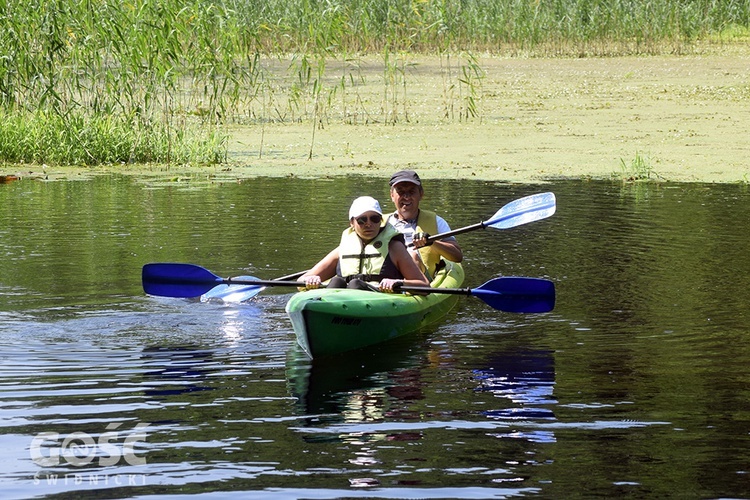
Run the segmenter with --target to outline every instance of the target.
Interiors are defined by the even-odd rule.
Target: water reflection
[[[268,279],[302,270],[314,262],[339,238],[348,196],[369,193],[388,199],[384,180],[352,177],[340,180],[262,179],[198,190],[182,190],[165,184],[151,190],[122,177],[71,183],[14,182],[0,185],[0,392],[0,445],[6,456],[0,471],[4,498],[53,495],[117,497],[204,493],[252,498],[377,496],[454,498],[535,495],[552,498],[591,493],[640,497],[745,496],[750,459],[744,406],[750,395],[750,349],[747,345],[750,261],[747,250],[750,198],[743,186],[630,186],[593,182],[557,182],[542,188],[557,193],[559,211],[550,219],[505,231],[461,234],[469,287],[501,274],[551,278],[558,285],[556,311],[541,315],[505,315],[468,296],[440,326],[401,342],[315,365],[297,347],[284,307],[291,291],[268,288],[246,305],[144,298],[138,277],[145,261],[174,261],[201,264],[221,275],[248,274]],[[29,458],[30,442],[40,432],[104,434],[110,424],[132,429],[136,422],[151,422],[143,453],[149,463],[135,470],[146,480],[136,485],[34,484],[34,475],[44,471]],[[459,180],[451,183],[426,181],[430,208],[449,215],[456,228],[483,220],[506,202],[540,191],[539,187]],[[117,469],[60,467],[60,472],[117,474],[131,471],[125,464]]]
[[[497,424],[487,425],[466,420],[472,412],[428,410],[434,405],[433,395],[436,391],[434,376],[442,370],[457,370],[456,357],[443,348],[442,344],[433,345],[413,340],[409,342],[381,347],[378,353],[313,362],[301,353],[288,359],[287,372],[291,392],[297,399],[297,411],[305,416],[301,439],[308,444],[338,443],[346,445],[350,455],[348,463],[369,470],[384,462],[385,448],[408,446],[430,447],[438,428],[462,428],[469,433],[478,432],[492,438],[518,440],[538,445],[552,444],[557,441],[554,431],[556,419],[552,408],[558,403],[554,396],[555,378],[554,351],[544,349],[522,349],[496,352],[486,360],[484,368],[471,370],[471,377],[465,380],[474,384],[473,390],[509,402],[501,407],[480,411],[488,420]],[[481,467],[472,470],[495,477],[494,482],[501,483],[523,481],[511,467]],[[516,463],[539,463],[531,459],[531,450],[521,450],[506,457]],[[370,477],[359,477],[350,480],[353,487],[380,485],[382,480]],[[418,453],[404,459],[405,464],[427,467],[431,460]],[[400,485],[419,486],[423,480],[407,475],[394,481]],[[495,458],[484,457],[478,460],[483,464],[493,463]],[[461,468],[453,466],[447,470],[460,474]]]
[[[406,401],[421,398],[419,378],[419,354],[414,353],[421,340],[415,336],[396,340],[363,352],[319,360],[311,360],[298,348],[294,349],[288,360],[287,376],[292,394],[298,398],[298,409],[302,414],[326,416],[334,415],[337,420],[348,422],[362,422],[382,420],[389,411],[387,406],[391,399]]]
[[[198,348],[180,347],[155,347],[144,347],[141,356],[145,369],[143,374],[144,394],[152,398],[162,398],[194,392],[213,390],[207,383],[210,376],[222,368],[215,359],[213,351]]]
[[[422,440],[425,434],[419,430],[400,429],[373,430],[367,425],[393,421],[412,421],[420,419],[419,413],[412,409],[413,405],[424,398],[424,388],[427,383],[422,378],[424,367],[428,362],[423,350],[423,339],[417,336],[395,340],[354,356],[350,355],[312,361],[298,348],[288,361],[287,375],[291,392],[297,399],[297,411],[304,416],[304,426],[309,432],[302,433],[301,439],[309,444],[340,443],[349,449],[347,461],[351,466],[368,470],[384,462],[382,448],[397,444],[402,445]],[[357,488],[381,485],[381,480],[373,477],[355,477],[349,479],[350,487]],[[326,431],[338,425],[351,426],[351,430],[330,433]],[[414,486],[420,481],[401,478],[396,484]]]
[[[540,421],[554,421],[555,417],[551,407],[557,403],[553,395],[555,380],[555,373],[553,352],[548,350],[520,350],[494,354],[488,361],[487,368],[474,370],[475,376],[479,383],[478,391],[488,392],[499,398],[509,400],[514,406],[484,411],[490,419],[506,422],[521,421],[525,423]],[[493,437],[526,439],[532,442],[551,443],[556,441],[553,431],[533,429],[515,429],[508,432],[493,433]]]

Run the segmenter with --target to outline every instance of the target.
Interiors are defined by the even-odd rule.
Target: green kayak
[[[288,302],[286,308],[299,344],[312,358],[328,356],[369,346],[414,332],[443,318],[457,302],[459,296],[439,293],[423,295],[381,293],[359,290],[323,288],[296,293]],[[448,262],[431,283],[432,288],[459,288],[465,279],[462,265]]]

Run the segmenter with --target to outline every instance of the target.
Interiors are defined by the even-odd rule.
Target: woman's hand
[[[304,276],[298,280],[302,282],[306,285],[299,288],[300,291],[304,290],[315,289],[319,288],[322,282],[320,275],[310,275]]]
[[[392,293],[396,292],[403,284],[403,280],[399,279],[392,279],[384,278],[379,284],[379,289],[381,292]]]

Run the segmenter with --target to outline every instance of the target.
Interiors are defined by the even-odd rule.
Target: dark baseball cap
[[[415,171],[411,170],[403,170],[397,172],[391,176],[389,183],[391,187],[398,183],[403,182],[410,182],[419,186],[421,186],[421,181],[418,175]]]

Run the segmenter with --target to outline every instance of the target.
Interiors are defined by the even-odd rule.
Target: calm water
[[[351,198],[370,193],[390,207],[384,179],[347,178],[336,180],[265,179],[220,183],[191,178],[163,184],[130,178],[103,177],[90,180],[49,183],[23,181],[0,185],[0,465],[2,497],[98,498],[194,495],[252,498],[473,498],[605,496],[704,498],[750,496],[750,248],[750,198],[744,186],[673,185],[625,186],[603,182],[561,182],[539,186],[464,181],[427,183],[426,206],[445,214],[455,228],[485,220],[506,202],[534,192],[554,191],[559,212],[551,218],[507,231],[478,231],[459,236],[466,255],[467,285],[475,286],[499,274],[545,277],[557,282],[558,302],[553,313],[515,316],[494,310],[467,296],[443,324],[421,334],[359,354],[311,363],[297,347],[284,308],[292,290],[268,289],[250,303],[235,305],[146,297],[140,287],[140,266],[157,260],[197,263],[219,274],[273,278],[308,268],[337,242]]]

